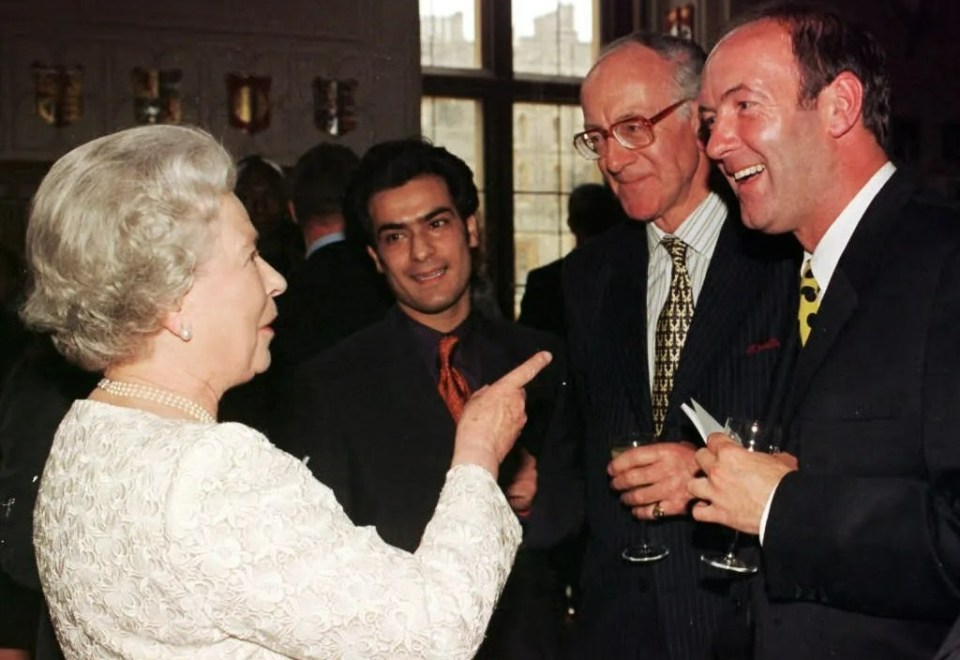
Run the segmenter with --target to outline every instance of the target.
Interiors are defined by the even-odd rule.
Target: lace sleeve
[[[519,543],[520,528],[491,475],[477,466],[461,466],[450,470],[434,517],[425,532],[420,548],[413,555],[384,544],[373,528],[353,527],[328,488],[317,482],[300,462],[270,445],[262,435],[239,425],[221,424],[185,455],[175,477],[165,521],[172,543],[170,555],[188,593],[209,616],[212,623],[229,634],[295,657],[469,658],[476,652]]]

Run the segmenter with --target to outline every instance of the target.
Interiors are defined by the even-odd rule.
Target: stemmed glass
[[[733,440],[750,451],[759,451],[767,453],[777,453],[780,449],[780,430],[777,426],[756,420],[737,418],[728,418],[725,425],[725,430]],[[738,530],[733,530],[733,537],[725,554],[701,555],[701,561],[716,568],[742,574],[755,574],[758,570],[758,565],[741,558],[737,554],[740,534]]]
[[[629,545],[622,550],[621,557],[628,562],[643,563],[657,561],[669,555],[669,549],[664,546],[651,542],[648,537],[647,521],[642,520],[638,522],[641,526],[639,543]],[[631,432],[617,440],[610,450],[611,458],[615,458],[628,449],[658,442],[659,438],[655,434],[648,432]]]

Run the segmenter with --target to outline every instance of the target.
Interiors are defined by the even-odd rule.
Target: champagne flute
[[[631,543],[621,551],[621,557],[626,561],[634,563],[645,563],[657,561],[669,555],[669,549],[664,546],[651,542],[648,537],[647,521],[642,520],[638,522],[641,526],[639,543]],[[610,449],[611,460],[631,448],[651,444],[659,441],[659,437],[650,432],[643,433],[639,432],[631,432],[620,438],[616,442]]]
[[[767,453],[779,453],[780,437],[780,430],[777,426],[756,420],[732,417],[727,419],[724,429],[733,440],[750,451],[759,451]],[[759,568],[756,564],[737,556],[740,535],[739,531],[733,530],[732,540],[725,554],[701,555],[701,561],[716,568],[742,574],[755,574]]]

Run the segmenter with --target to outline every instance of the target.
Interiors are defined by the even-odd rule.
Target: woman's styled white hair
[[[236,178],[232,157],[211,135],[197,128],[160,125],[127,129],[86,143],[59,159],[44,178],[33,201],[26,237],[26,253],[31,272],[29,294],[20,315],[31,328],[50,333],[59,351],[84,368],[96,371],[137,356],[143,350],[146,338],[159,331],[164,314],[175,310],[192,285],[196,268],[204,261],[210,240],[209,224],[218,214],[223,196],[232,192]]]

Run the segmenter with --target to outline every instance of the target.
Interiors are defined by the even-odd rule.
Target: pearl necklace
[[[114,381],[107,378],[102,378],[96,387],[118,397],[138,399],[152,402],[178,410],[185,413],[195,420],[205,423],[216,423],[216,419],[205,409],[196,403],[186,398],[165,390],[144,385],[120,381]]]

